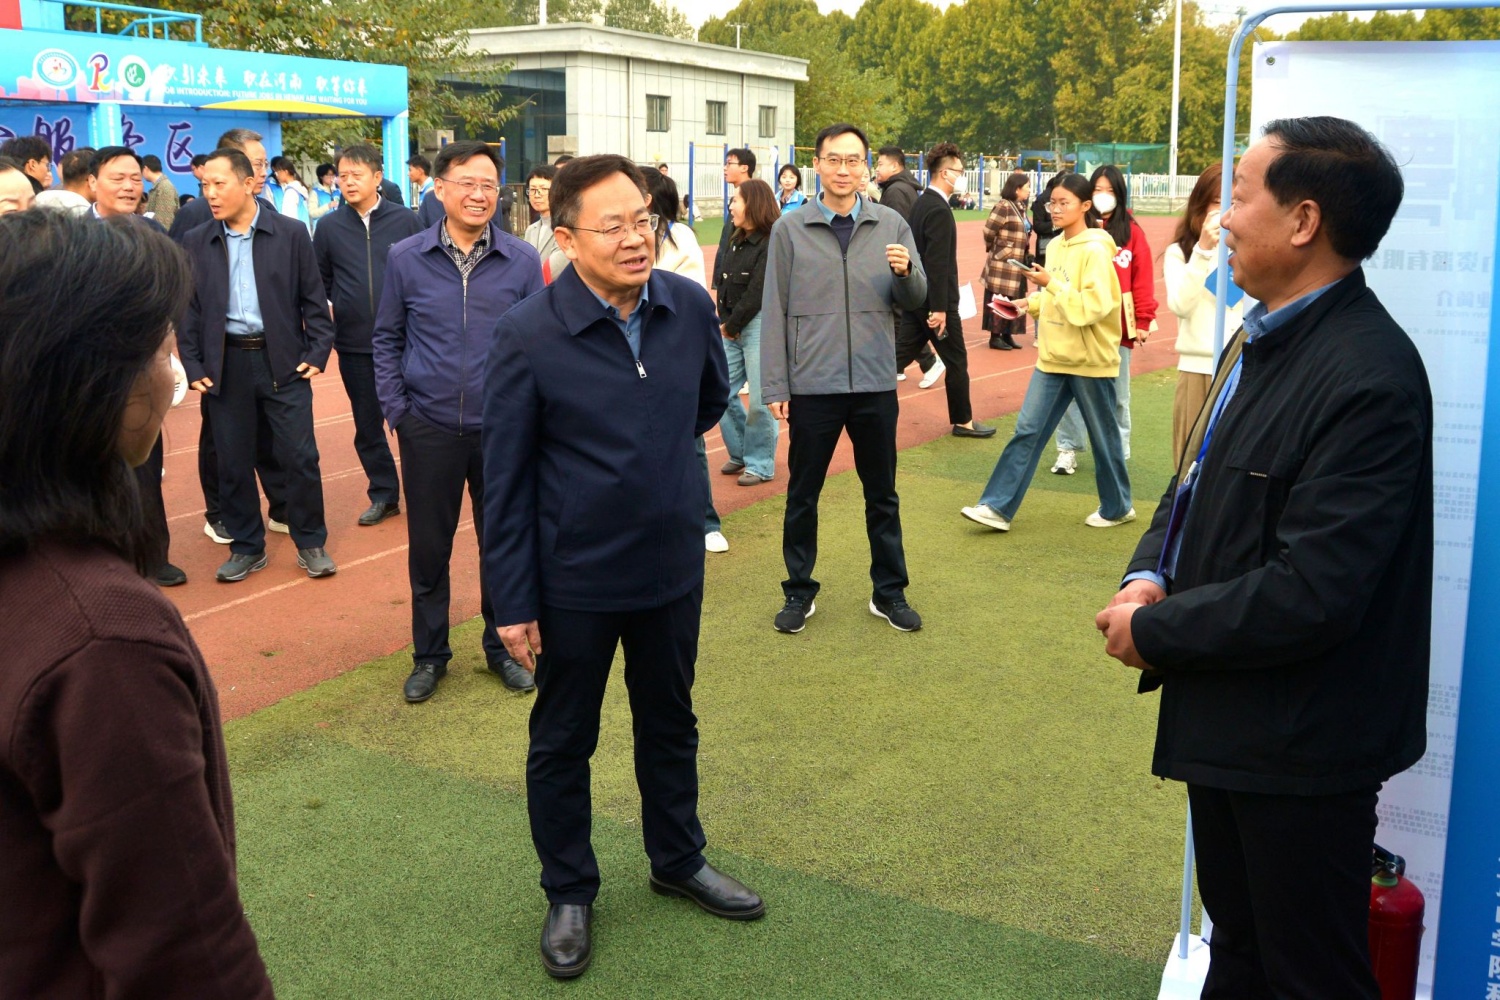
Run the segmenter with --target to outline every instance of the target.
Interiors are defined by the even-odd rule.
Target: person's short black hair
[[[658,216],[657,239],[659,245],[663,239],[671,241],[675,247],[676,242],[671,233],[671,226],[676,223],[681,214],[681,199],[676,183],[669,175],[663,174],[658,170],[643,171],[650,202],[650,211]]]
[[[180,207],[195,199],[194,195],[190,193],[184,193],[179,195],[178,201]]]
[[[206,162],[208,158],[207,154],[201,153],[193,156],[189,165],[193,168],[199,168]]]
[[[815,154],[821,156],[823,145],[828,140],[844,134],[853,134],[858,138],[868,154],[869,144],[864,132],[855,125],[848,123],[837,123],[821,129],[815,138]]]
[[[159,157],[154,154],[147,154],[141,158],[141,162],[144,169],[149,169],[154,172],[162,172],[162,163]]]
[[[535,166],[529,173],[526,179],[528,182],[533,179],[539,178],[551,181],[556,177],[558,172],[557,167],[551,164],[542,163]]]
[[[0,173],[11,172],[9,171],[24,172],[24,164],[6,155],[0,155]]]
[[[426,174],[430,176],[433,174],[433,164],[428,158],[418,153],[407,160],[408,167],[415,167],[422,170]]]
[[[784,174],[789,171],[793,174],[796,179],[797,188],[800,188],[802,183],[802,175],[800,169],[795,165],[791,163],[787,163],[782,165],[778,171],[778,180]]]
[[[490,160],[495,165],[497,176],[504,172],[504,160],[493,146],[480,141],[467,140],[447,144],[439,153],[429,175],[439,178],[443,177],[451,166],[464,163],[478,155]]]
[[[1031,181],[1030,175],[1022,171],[1014,171],[1009,175],[1002,188],[1000,196],[1002,200],[1014,201],[1020,189]]]
[[[22,164],[41,159],[51,163],[52,159],[52,148],[48,141],[39,135],[30,135],[11,138],[0,144],[0,155],[6,156]]]
[[[346,161],[366,166],[372,173],[383,173],[383,160],[380,151],[370,144],[364,143],[359,143],[345,147],[339,151],[335,159],[339,167]]]
[[[89,171],[90,175],[97,177],[104,165],[118,158],[127,157],[135,161],[138,167],[141,166],[141,158],[134,150],[126,146],[106,146],[98,150],[91,159]]]
[[[940,168],[943,161],[952,158],[962,160],[962,154],[957,145],[951,142],[940,142],[931,149],[926,158],[926,167],[929,173],[934,173]]]
[[[877,157],[879,157],[891,159],[905,166],[905,155],[904,151],[900,146],[894,145],[887,145],[877,149]]]
[[[336,173],[334,166],[330,163],[321,163],[316,168],[315,175],[320,184],[326,176]]]
[[[1357,262],[1372,257],[1388,230],[1405,194],[1402,173],[1388,149],[1372,134],[1354,122],[1331,116],[1276,119],[1265,126],[1262,134],[1273,140],[1279,151],[1266,170],[1265,185],[1282,207],[1309,199],[1319,205],[1322,223],[1335,254]]]
[[[206,157],[205,164],[220,159],[227,160],[235,176],[241,180],[249,179],[254,176],[254,168],[248,157],[242,150],[231,147],[223,147],[215,150]]]
[[[726,164],[731,157],[735,159],[737,163],[746,167],[749,173],[753,175],[756,169],[757,161],[754,152],[747,148],[730,148],[725,155]]]
[[[641,191],[644,198],[648,193],[646,178],[634,162],[625,157],[613,154],[600,154],[573,159],[565,170],[558,171],[552,182],[549,201],[554,228],[568,228],[576,224],[583,192],[613,174],[625,174]]]
[[[89,176],[93,157],[96,151],[91,147],[77,147],[62,157],[59,166],[64,185],[77,184],[81,182]]]
[[[565,164],[570,162],[577,158],[570,154],[561,154],[555,159],[551,165],[559,168]]]
[[[216,149],[222,149],[226,148],[243,150],[248,142],[263,142],[263,135],[249,128],[236,127],[228,130],[220,136],[216,145]]]
[[[136,476],[119,452],[118,442],[127,404],[140,374],[153,362],[170,327],[180,322],[191,290],[192,276],[186,255],[166,236],[128,217],[99,221],[71,213],[30,211],[0,216],[0,553],[24,552],[44,539],[104,543],[145,573],[152,572],[166,541],[154,536],[142,515]]]

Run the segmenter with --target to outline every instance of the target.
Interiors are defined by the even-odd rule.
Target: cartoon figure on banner
[[[193,153],[191,148],[192,134],[192,124],[186,121],[168,124],[169,133],[166,145],[168,170],[179,173],[191,173]]]

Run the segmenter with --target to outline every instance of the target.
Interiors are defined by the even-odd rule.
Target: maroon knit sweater
[[[216,693],[202,658],[175,607],[118,557],[99,547],[46,543],[24,556],[0,556],[0,615],[5,647],[0,656],[0,996],[7,998],[109,998],[113,1000],[267,1000],[274,995],[237,891],[232,806]]]

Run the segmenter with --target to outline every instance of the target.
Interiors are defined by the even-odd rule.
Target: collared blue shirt
[[[1244,316],[1243,323],[1247,342],[1252,342],[1294,320],[1337,282],[1331,282],[1274,311],[1268,311],[1262,302],[1257,302]],[[1243,362],[1242,354],[1229,374],[1212,412],[1205,435],[1203,448],[1178,490],[1190,490],[1195,485],[1199,470],[1216,425],[1237,389]],[[1167,539],[1161,562],[1162,572],[1140,571],[1126,575],[1121,584],[1138,579],[1147,579],[1166,589],[1166,580],[1175,576],[1181,544],[1181,531]],[[1190,502],[1191,492],[1177,502]]]
[[[229,292],[225,331],[228,336],[246,336],[262,334],[265,329],[259,302],[253,259],[253,240],[261,211],[257,202],[257,210],[249,229],[243,234],[236,233],[225,223],[224,231],[229,267]]]
[[[646,309],[649,304],[649,293],[647,285],[641,285],[640,297],[636,306],[627,320],[622,319],[618,309],[601,297],[590,288],[590,292],[605,309],[608,316],[617,325],[625,339],[635,359],[639,361],[640,355],[641,337]]]
[[[836,213],[825,204],[821,195],[815,200],[826,221],[832,224]],[[847,215],[853,220],[857,221],[861,211],[864,196],[857,193],[853,207]]]

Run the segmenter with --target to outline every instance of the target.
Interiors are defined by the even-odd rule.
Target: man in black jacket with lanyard
[[[1205,997],[1328,997],[1379,1000],[1368,951],[1367,909],[1378,790],[1385,780],[1417,762],[1424,753],[1430,631],[1433,529],[1431,396],[1419,352],[1366,286],[1359,262],[1374,254],[1402,199],[1403,179],[1389,152],[1354,122],[1324,117],[1273,121],[1240,161],[1223,227],[1236,283],[1258,301],[1229,344],[1179,466],[1114,600],[1096,619],[1111,655],[1143,671],[1140,690],[1162,689],[1153,773],[1187,782],[1201,895],[1214,924]]]
[[[231,537],[231,556],[215,574],[219,582],[238,582],[267,564],[254,472],[258,424],[262,416],[271,427],[277,460],[286,474],[288,525],[298,549],[298,564],[313,578],[333,575],[337,568],[327,553],[320,468],[313,428],[311,379],[326,367],[334,336],[325,294],[306,227],[296,220],[267,211],[254,196],[254,169],[244,152],[223,148],[211,154],[204,167],[204,194],[215,220],[188,233],[183,245],[194,265],[195,289],[178,338],[190,387],[202,393],[218,450],[220,492],[224,524]]]
[[[313,240],[319,270],[332,308],[340,375],[351,404],[357,452],[369,482],[368,495],[371,506],[358,517],[359,526],[373,526],[399,513],[399,476],[386,436],[374,373],[372,336],[390,247],[421,230],[416,213],[382,198],[378,190],[384,175],[380,152],[365,143],[344,148],[336,165],[343,197],[340,207],[319,221]]]
[[[936,145],[928,155],[929,186],[917,199],[908,217],[913,239],[927,277],[926,311],[903,311],[896,339],[896,364],[898,373],[919,357],[930,341],[946,367],[945,392],[954,437],[989,438],[996,430],[973,422],[966,348],[958,306],[959,291],[956,223],[949,202],[957,178],[963,177],[963,160],[956,145],[947,142]]]

